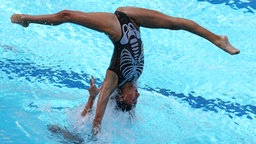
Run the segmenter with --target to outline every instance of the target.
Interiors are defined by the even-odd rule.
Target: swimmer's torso
[[[135,27],[129,19],[124,13],[116,11],[115,13],[118,19],[121,26],[122,36],[120,40],[116,42],[113,42],[115,46],[110,65],[108,69],[115,72],[118,76],[118,85],[121,86],[126,82],[131,82],[134,84],[142,73],[144,64],[144,58],[143,47],[141,39],[139,30],[135,28]]]

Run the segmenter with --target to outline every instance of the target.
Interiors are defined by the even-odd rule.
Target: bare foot
[[[29,22],[23,18],[27,16],[28,15],[18,14],[13,14],[11,17],[11,22],[14,23],[20,24],[20,25],[24,27],[28,27],[29,26]]]
[[[232,55],[239,54],[240,52],[241,51],[235,48],[230,44],[228,39],[227,36],[221,36],[220,39],[216,44],[217,46],[228,53]]]

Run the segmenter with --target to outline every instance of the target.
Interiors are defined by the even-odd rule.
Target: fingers
[[[88,89],[90,89],[94,88],[92,89],[97,88],[98,91],[100,91],[102,87],[101,85],[98,89],[96,85],[95,86],[95,81],[93,76],[91,76],[90,81],[90,88]]]
[[[90,79],[90,84],[91,86],[95,85],[94,78],[92,75]]]

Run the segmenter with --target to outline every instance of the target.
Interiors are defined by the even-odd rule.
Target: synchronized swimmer
[[[11,21],[27,28],[31,23],[47,25],[59,25],[65,23],[71,23],[80,25],[106,34],[114,44],[114,50],[109,68],[107,70],[105,78],[101,88],[96,87],[93,77],[91,78],[89,91],[90,95],[87,103],[82,113],[83,116],[90,112],[96,96],[99,94],[92,130],[94,135],[98,133],[100,129],[102,119],[111,94],[117,89],[116,101],[117,109],[124,111],[129,111],[135,108],[139,94],[135,84],[142,73],[144,64],[144,57],[141,37],[140,34],[140,27],[153,28],[160,28],[172,30],[185,30],[204,38],[231,55],[238,54],[240,51],[232,46],[229,42],[227,37],[218,35],[211,32],[193,21],[187,19],[174,17],[169,16],[157,11],[142,8],[132,7],[119,7],[115,13],[109,13],[99,12],[89,13],[77,11],[64,10],[54,14],[31,16],[33,15],[21,14],[12,14]]]

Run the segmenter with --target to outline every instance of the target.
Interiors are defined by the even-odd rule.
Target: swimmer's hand
[[[91,132],[88,136],[89,136],[88,139],[90,141],[95,142],[93,141],[98,141],[98,137],[97,134],[98,134],[100,130],[95,128],[93,128]]]
[[[88,89],[90,96],[90,97],[95,98],[97,96],[101,89],[101,87],[99,88],[95,85],[95,81],[93,75],[90,80],[90,87]]]
[[[87,113],[91,112],[91,109],[95,99],[99,92],[100,92],[101,88],[102,87],[98,88],[95,84],[94,77],[92,76],[90,80],[90,87],[88,89],[90,95],[87,103],[84,109],[81,114],[83,117],[86,116]]]
[[[95,136],[100,132],[100,125],[95,123],[95,121],[93,124],[92,135]]]

